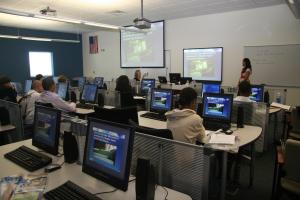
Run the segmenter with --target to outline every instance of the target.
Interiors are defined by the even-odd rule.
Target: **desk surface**
[[[110,191],[114,189],[113,187],[86,174],[81,171],[82,169],[80,165],[74,164],[69,164],[65,163],[60,170],[53,172],[48,175],[48,182],[47,186],[46,191],[50,190],[62,184],[68,180],[70,180],[84,188],[92,193],[94,193],[106,191]],[[0,173],[0,177],[4,177],[9,175],[24,174],[28,174],[29,172],[8,160],[3,157],[4,154],[22,145],[25,145],[31,148],[37,149],[31,145],[31,140],[23,141],[6,145],[0,147],[0,154],[2,155],[0,159],[0,164],[1,168]],[[130,200],[135,199],[135,180],[128,184],[128,191],[124,192],[119,190],[113,193],[99,195],[102,199],[107,200]],[[168,188],[168,199],[177,200],[192,200],[189,196],[175,191]],[[159,186],[156,190],[155,197],[156,200],[161,200],[165,198],[166,192],[163,188]],[[59,164],[63,162],[63,157],[53,157],[53,163],[59,163]],[[34,174],[38,174],[43,172],[43,169],[34,172]],[[129,178],[133,179],[134,177]]]
[[[76,108],[76,113],[78,114],[85,115],[90,114],[95,112],[94,109],[88,109],[80,108]],[[112,106],[104,105],[104,108],[108,109],[112,109],[116,107]]]
[[[243,146],[248,144],[257,139],[260,135],[262,131],[262,129],[261,127],[245,125],[244,128],[240,128],[236,130],[235,131],[235,127],[231,128],[234,130],[233,134],[239,138],[239,146]],[[167,123],[163,121],[160,121],[146,118],[139,116],[142,114],[148,111],[140,111],[138,112],[139,124],[140,126],[144,126],[146,127],[160,129],[166,129],[167,127]]]
[[[281,108],[274,107],[270,107],[269,110],[269,114],[273,114],[278,112],[282,110]]]
[[[10,125],[0,125],[0,134],[5,132],[14,130],[16,127],[12,125],[8,124]]]

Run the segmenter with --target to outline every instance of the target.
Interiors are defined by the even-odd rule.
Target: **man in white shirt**
[[[239,94],[240,95],[236,97],[235,96],[234,101],[251,102],[255,102],[248,97],[251,95],[251,86],[249,81],[241,81],[239,84],[238,88]]]
[[[55,88],[56,88],[54,80],[50,77],[48,77],[44,79],[43,78],[42,85],[44,89],[44,90],[41,94],[38,100],[38,102],[45,103],[50,103],[54,106],[53,107],[61,110],[65,112],[75,112],[76,110],[76,104],[74,103],[69,103],[65,101],[55,93]]]
[[[25,124],[29,125],[33,124],[34,117],[35,103],[39,97],[41,92],[43,92],[42,82],[38,80],[34,80],[32,84],[32,89],[29,91],[28,92],[24,98],[24,104],[21,103],[21,104],[24,108],[25,121]]]

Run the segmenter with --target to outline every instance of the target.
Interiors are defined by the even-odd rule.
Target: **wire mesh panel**
[[[244,124],[262,127],[262,133],[255,143],[255,148],[257,152],[262,152],[267,148],[268,140],[267,133],[268,135],[268,124],[269,116],[267,107],[266,103],[258,102],[244,102],[234,101],[233,105],[232,114],[232,122],[236,124],[237,118],[237,113],[238,107],[243,107],[244,115]]]
[[[209,155],[206,155],[204,147],[156,137],[139,133],[135,133],[135,137],[131,168],[133,174],[135,174],[136,164],[137,158],[141,157],[150,159],[156,170],[157,183],[175,190],[189,195],[194,199],[206,199],[207,197],[209,173]]]
[[[0,107],[2,107],[6,108],[9,113],[10,123],[12,125],[16,127],[15,133],[12,138],[12,141],[15,142],[23,139],[24,135],[23,121],[21,113],[21,109],[19,104],[3,100],[0,100]]]

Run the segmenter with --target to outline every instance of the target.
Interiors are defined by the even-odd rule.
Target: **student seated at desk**
[[[7,100],[5,101],[17,102],[17,93],[15,89],[11,83],[11,79],[6,76],[0,75],[0,99]]]
[[[53,107],[61,110],[67,112],[75,112],[76,110],[76,104],[74,103],[69,103],[63,100],[59,95],[55,93],[55,84],[54,80],[50,77],[46,77],[48,78],[43,79],[42,84],[44,91],[43,91],[38,99],[38,102],[45,103],[50,103],[54,106]]]
[[[172,131],[173,137],[176,140],[189,143],[196,144],[196,140],[203,143],[207,140],[205,136],[205,129],[202,123],[202,118],[197,114],[195,110],[197,105],[197,93],[194,89],[187,87],[182,90],[180,94],[179,101],[179,109],[175,109],[166,113],[167,121],[167,128]]]
[[[116,86],[115,90],[120,92],[120,95],[121,107],[135,106],[136,104],[133,98],[133,94],[129,79],[126,75],[122,75],[117,79]]]
[[[234,98],[234,101],[251,102],[255,102],[248,97],[251,95],[251,85],[249,81],[243,80],[245,81],[241,81],[238,86],[238,94],[239,94],[238,96]]]

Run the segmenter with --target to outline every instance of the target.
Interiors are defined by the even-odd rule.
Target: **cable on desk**
[[[92,194],[95,195],[103,194],[116,192],[118,189],[117,188],[111,191],[100,192],[98,193]]]
[[[165,196],[164,200],[167,200],[168,192],[168,191],[165,187],[161,186],[166,192],[166,196]]]
[[[135,181],[137,179],[135,178],[131,180],[129,180],[129,183]]]

